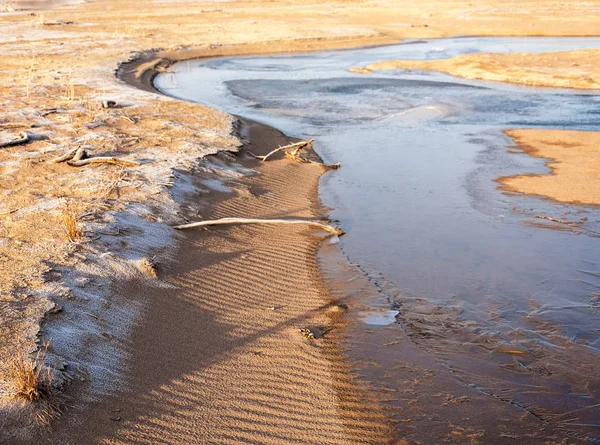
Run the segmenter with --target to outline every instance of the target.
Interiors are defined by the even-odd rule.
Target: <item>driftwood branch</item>
[[[265,161],[274,154],[280,151],[284,150],[293,149],[295,148],[296,150],[300,149],[312,144],[314,141],[314,139],[312,139],[308,141],[302,141],[284,146],[279,147],[273,150],[266,155],[262,156],[256,156],[255,154],[255,157],[264,161]]]
[[[0,142],[0,148],[3,148],[26,144],[31,141],[31,139],[30,135],[26,132],[20,132],[18,138],[8,141],[4,142]]]
[[[59,157],[50,160],[49,162],[54,163],[66,162],[71,166],[79,167],[91,164],[111,164],[126,167],[132,167],[139,166],[140,162],[121,159],[113,157],[97,157],[87,158],[87,153],[84,147],[81,146],[76,149],[71,150]]]
[[[315,221],[307,220],[293,220],[271,219],[258,219],[236,218],[222,218],[222,219],[202,221],[193,223],[175,226],[174,229],[184,229],[217,225],[242,224],[303,224],[318,227],[332,234],[340,236],[346,233],[341,230],[329,225]]]
[[[81,146],[71,150],[60,156],[49,161],[51,163],[61,163],[67,161],[79,161],[87,157],[87,153],[84,147]]]
[[[47,162],[52,163],[59,163],[64,162],[70,160],[74,157],[78,150],[78,148],[75,148],[58,157],[52,159]]]
[[[319,165],[328,169],[338,169],[342,165],[338,163],[330,165],[315,161],[309,159],[300,155],[300,151],[311,145],[314,141],[314,139],[306,141],[302,141],[284,146],[278,147],[277,149],[273,150],[266,155],[260,156],[250,153],[254,157],[263,161],[266,161],[269,157],[278,152],[288,150],[292,150],[285,153],[285,157],[299,163],[304,163],[308,164]]]
[[[0,124],[0,128],[4,129],[21,128],[31,128],[31,125],[27,123],[22,123],[16,122],[18,123],[2,123]]]
[[[84,147],[80,146],[81,147],[78,147],[74,154],[74,155],[71,160],[72,162],[76,162],[81,160],[87,157],[87,152],[86,152]]]
[[[113,157],[92,157],[86,159],[67,161],[69,165],[78,167],[87,165],[92,164],[108,164],[117,165],[125,167],[135,167],[140,165],[140,163],[136,161],[125,160]]]

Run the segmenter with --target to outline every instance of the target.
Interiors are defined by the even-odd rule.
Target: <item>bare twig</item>
[[[83,146],[79,146],[81,147],[78,147],[74,155],[71,160],[71,162],[77,162],[87,157],[87,154],[84,147]]]
[[[58,157],[51,160],[47,162],[54,163],[61,163],[67,161],[75,162],[73,161],[79,161],[87,156],[87,154],[84,147],[80,146],[80,147],[73,149]]]
[[[15,213],[22,209],[21,208],[17,208],[8,211],[0,212],[0,215],[10,215]]]
[[[258,219],[236,218],[222,218],[222,219],[202,221],[198,222],[175,226],[174,229],[184,229],[207,226],[235,224],[304,224],[318,227],[330,233],[340,236],[346,233],[341,230],[329,225],[315,221],[307,220],[293,220],[271,219]]]
[[[128,116],[124,114],[121,114],[120,117],[121,118],[126,120],[134,124],[136,124],[136,121]]]
[[[266,155],[262,156],[256,156],[255,154],[255,157],[264,161],[266,161],[269,157],[278,152],[284,150],[292,149],[294,148],[298,150],[300,148],[310,145],[314,142],[314,139],[312,139],[308,141],[302,141],[284,146],[278,147],[277,149],[273,150]]]
[[[16,122],[18,123],[12,123],[8,122],[10,123],[2,123],[0,124],[0,128],[6,129],[9,128],[31,128],[31,124],[25,123]]]
[[[69,165],[78,167],[87,165],[92,164],[110,164],[117,165],[125,167],[135,167],[140,165],[140,163],[136,161],[125,160],[113,157],[91,157],[93,158],[84,159],[76,161],[68,161]]]
[[[52,159],[47,162],[52,163],[61,163],[72,159],[75,155],[79,148],[75,148],[58,157]]]
[[[4,148],[9,147],[25,144],[31,141],[31,139],[30,135],[26,132],[20,132],[18,137],[19,138],[4,142],[0,142],[0,148]]]

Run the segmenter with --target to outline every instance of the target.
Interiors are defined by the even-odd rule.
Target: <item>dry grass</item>
[[[46,355],[49,344],[45,343],[33,356],[27,354],[24,347],[20,344],[15,355],[11,361],[9,366],[8,377],[12,387],[12,396],[22,400],[30,404],[36,421],[40,424],[47,425],[50,420],[58,416],[61,411],[60,397],[58,397],[58,392],[52,385],[53,379],[53,375],[49,368],[45,366]]]
[[[139,271],[145,276],[149,278],[157,278],[156,265],[154,259],[150,259],[144,256],[136,265]]]
[[[83,232],[78,221],[79,213],[77,208],[70,200],[66,200],[66,201],[62,209],[62,220],[65,231],[70,242],[75,242],[83,237]]]

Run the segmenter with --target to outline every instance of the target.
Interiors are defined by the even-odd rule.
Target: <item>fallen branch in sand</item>
[[[25,144],[31,141],[31,139],[30,135],[26,132],[20,132],[19,134],[19,138],[4,142],[0,142],[0,148],[4,148],[9,147]]]
[[[108,164],[117,165],[125,167],[133,167],[140,166],[140,162],[134,161],[126,160],[113,157],[93,157],[89,158],[80,160],[74,160],[66,162],[70,165],[78,167],[87,165],[92,164]]]
[[[64,154],[58,157],[52,159],[47,162],[51,163],[59,163],[64,162],[70,160],[74,157],[78,150],[78,148],[71,150]]]
[[[4,129],[11,128],[31,128],[31,125],[27,123],[20,123],[16,122],[18,123],[4,123],[0,124],[0,128]]]
[[[7,211],[1,212],[0,211],[0,215],[10,215],[19,211],[22,208],[18,208]]]
[[[332,234],[340,236],[344,234],[345,232],[332,226],[319,222],[308,220],[293,220],[271,219],[258,219],[236,218],[222,218],[220,219],[203,221],[181,225],[174,226],[175,229],[184,229],[217,225],[240,224],[304,224],[318,227]]]
[[[79,161],[87,156],[87,154],[84,147],[79,147],[69,151],[63,155],[53,159],[48,162],[52,163],[59,163],[67,161]]]
[[[286,152],[285,157],[299,163],[304,163],[308,164],[319,165],[329,169],[336,169],[340,168],[341,164],[326,164],[319,162],[310,160],[304,157],[299,154],[300,150],[301,150],[311,145],[314,141],[314,139],[306,141],[302,141],[284,146],[279,147],[276,149],[263,156],[256,155],[252,153],[249,153],[254,157],[263,161],[266,161],[269,157],[278,152],[293,149],[291,152]]]
[[[279,147],[276,149],[263,156],[256,156],[255,154],[255,157],[264,161],[266,161],[269,157],[278,152],[284,150],[295,148],[297,150],[306,146],[311,145],[314,141],[314,139],[312,139],[308,141],[302,141],[284,146]]]

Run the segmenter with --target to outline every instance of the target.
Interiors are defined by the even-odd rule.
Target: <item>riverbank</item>
[[[259,226],[218,227],[187,231],[179,242],[175,260],[158,274],[165,286],[161,288],[142,286],[137,281],[121,284],[114,290],[148,307],[133,331],[128,345],[132,348],[123,377],[127,384],[98,402],[77,407],[65,420],[57,423],[57,432],[46,440],[51,443],[240,443],[260,437],[262,443],[325,443],[329,444],[388,443],[389,435],[386,417],[364,386],[354,382],[339,343],[346,323],[344,302],[332,298],[330,291],[323,285],[315,254],[323,236],[309,227]],[[258,161],[248,153],[266,154],[275,146],[289,144],[289,139],[272,128],[249,122],[240,129],[246,141],[244,150],[237,156],[222,154],[206,158],[189,178],[199,191],[185,194],[186,217],[208,219],[237,216],[261,218],[281,217],[319,219],[323,212],[316,198],[317,181],[324,169],[314,165],[294,163],[282,157],[265,162]],[[316,337],[308,339],[299,329],[309,329]],[[212,192],[201,191],[210,182]]]
[[[299,51],[396,42],[402,38],[424,38],[458,34],[589,35],[597,30],[597,16],[588,2],[582,2],[564,11],[561,2],[510,2],[499,7],[489,1],[472,8],[468,2],[439,3],[423,2],[417,6],[388,1],[315,3],[274,2],[214,3],[179,1],[176,9],[169,2],[151,2],[141,14],[138,1],[99,1],[38,12],[12,12],[0,15],[0,46],[4,55],[0,85],[3,98],[0,139],[13,139],[22,129],[35,136],[29,144],[0,150],[2,200],[0,210],[3,222],[0,235],[0,298],[1,302],[0,353],[1,393],[11,396],[10,382],[6,377],[9,356],[34,350],[40,338],[51,341],[48,361],[57,382],[85,380],[96,395],[108,392],[119,383],[126,366],[131,322],[142,320],[147,307],[109,289],[134,278],[161,287],[144,266],[149,261],[163,267],[175,261],[171,247],[177,236],[168,226],[181,221],[182,211],[176,198],[188,187],[177,169],[191,170],[198,158],[219,151],[237,149],[238,141],[231,135],[232,117],[206,107],[145,93],[115,81],[113,73],[117,64],[130,58],[133,52],[161,48],[168,52],[182,47],[199,48],[203,55],[243,54],[249,52]],[[81,145],[92,156],[113,156],[140,163],[140,167],[90,166],[79,168],[47,162]],[[74,243],[64,232],[64,212],[67,201],[72,202],[83,236]],[[12,397],[1,398],[3,414],[15,408]],[[531,21],[532,13],[545,18],[545,22]],[[19,419],[24,435],[31,425]]]

